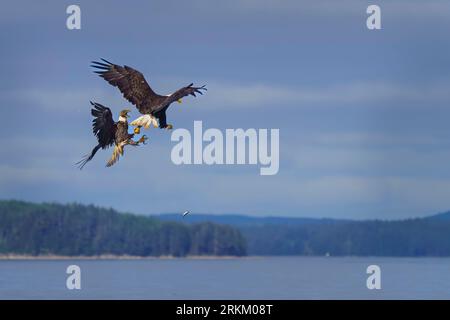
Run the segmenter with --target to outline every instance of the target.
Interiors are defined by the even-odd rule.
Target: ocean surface
[[[231,259],[160,259],[126,260],[0,260],[0,299],[450,299],[450,258],[404,258],[278,257],[251,257]],[[68,265],[78,265],[81,271],[81,290],[68,290],[65,282],[69,276],[66,272]],[[366,273],[368,265],[378,265],[381,269],[381,289],[368,290],[366,283],[369,274]]]

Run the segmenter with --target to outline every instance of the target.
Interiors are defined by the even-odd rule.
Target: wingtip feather
[[[100,58],[101,60],[111,65],[113,65],[115,64],[103,58]]]

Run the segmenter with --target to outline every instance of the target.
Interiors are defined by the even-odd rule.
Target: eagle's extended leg
[[[146,144],[147,144],[148,137],[145,135],[143,135],[138,141],[137,143],[139,144],[141,143],[145,145]]]

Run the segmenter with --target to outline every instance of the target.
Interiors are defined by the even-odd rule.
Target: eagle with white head
[[[169,95],[160,95],[154,92],[145,79],[142,73],[128,66],[120,66],[112,63],[104,59],[100,59],[104,62],[99,62],[93,61],[91,66],[97,69],[95,72],[113,86],[118,87],[125,99],[137,107],[142,116],[131,122],[131,125],[135,126],[134,132],[139,135],[141,127],[149,128],[151,124],[158,128],[158,123],[155,119],[159,120],[159,128],[173,129],[172,125],[167,123],[166,116],[166,111],[171,104],[176,101],[180,103],[182,98],[189,95],[196,97],[196,94],[203,94],[202,90],[207,90],[204,85],[200,87],[195,87],[192,83],[187,86],[181,88]]]

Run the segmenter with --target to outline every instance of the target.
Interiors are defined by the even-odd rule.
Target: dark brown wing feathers
[[[125,99],[126,99],[133,104],[140,110],[144,104],[153,99],[157,98],[158,96],[150,87],[142,74],[138,71],[128,66],[120,66],[103,59],[101,59],[104,63],[93,61],[91,66],[97,69],[95,72],[96,73],[110,84],[119,88]]]
[[[192,82],[191,84],[178,90],[171,95],[167,97],[166,98],[164,102],[159,106],[157,106],[153,108],[153,112],[155,113],[165,108],[171,104],[172,103],[186,96],[191,95],[195,97],[196,97],[196,93],[197,94],[203,95],[202,89],[206,91],[208,89],[204,85],[200,87],[194,87]]]
[[[94,107],[90,110],[93,117],[94,117],[92,126],[93,132],[97,139],[102,149],[104,149],[108,147],[114,143],[115,139],[116,124],[115,123],[110,109],[100,104],[91,101],[90,103]]]
[[[201,90],[207,90],[204,86],[198,87],[194,87],[192,83],[178,90],[169,96],[162,96],[155,93],[150,87],[142,74],[138,71],[128,66],[120,66],[112,63],[104,59],[100,59],[104,62],[99,62],[93,61],[91,66],[97,70],[93,71],[113,86],[118,87],[121,92],[126,99],[137,107],[141,114],[153,114],[167,108],[171,103],[189,95],[196,97],[196,94],[203,94]]]

